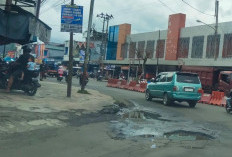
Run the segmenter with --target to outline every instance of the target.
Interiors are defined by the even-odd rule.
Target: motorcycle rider
[[[22,55],[13,63],[10,77],[8,82],[8,86],[7,87],[6,92],[10,92],[10,90],[13,84],[15,78],[20,77],[18,76],[22,76],[22,73],[27,70],[27,65],[29,58],[33,57],[34,56],[30,55],[31,49],[28,45],[26,45],[22,47],[23,51],[23,55]]]

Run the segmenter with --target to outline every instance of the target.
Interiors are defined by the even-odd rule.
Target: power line
[[[168,8],[171,12],[175,13],[177,13],[173,10],[166,4],[160,0],[158,0],[162,5]]]
[[[140,10],[142,10],[147,7],[147,5],[151,6],[153,3],[157,3],[155,2],[150,2],[152,3],[147,3],[141,6],[140,4],[138,9],[137,7],[137,9],[133,7],[134,8],[127,8],[129,7],[118,10],[112,11],[115,12],[121,12],[119,13],[123,12],[124,13],[131,12],[132,9],[133,11],[134,12]]]
[[[48,8],[47,7],[45,11],[41,13],[41,16],[44,12],[45,13],[51,9],[51,8],[55,8],[64,4],[69,0],[65,0],[62,2],[57,4],[55,3],[59,1],[60,0],[57,1],[52,5]]]
[[[194,7],[185,1],[183,0],[181,1],[193,9],[203,14],[210,16],[216,16],[214,15],[208,14]]]

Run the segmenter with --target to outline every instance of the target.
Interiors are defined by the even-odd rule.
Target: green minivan
[[[197,103],[201,98],[201,92],[200,92],[202,87],[201,84],[198,74],[194,73],[180,72],[162,72],[152,81],[147,86],[147,87],[145,95],[146,100],[151,101],[153,97],[154,98],[162,98],[163,100],[163,104],[166,105],[170,105],[175,101],[181,102],[185,101],[188,102],[189,106],[191,107],[195,107]]]

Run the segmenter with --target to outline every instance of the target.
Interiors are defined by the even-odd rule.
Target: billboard
[[[82,33],[83,17],[83,6],[78,6],[62,5],[61,12],[61,32],[67,32]]]

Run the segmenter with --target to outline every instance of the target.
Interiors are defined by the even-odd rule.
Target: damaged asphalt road
[[[118,117],[114,114],[102,114],[100,110],[100,112],[86,114],[84,110],[75,110],[58,112],[50,113],[42,113],[25,111],[19,110],[15,108],[0,107],[0,150],[5,148],[6,149],[28,145],[29,145],[37,140],[42,141],[56,136],[56,130],[60,128],[67,127],[79,127],[87,124],[104,122],[114,120]]]
[[[157,148],[166,146],[168,144],[175,143],[180,146],[187,148],[198,148],[203,149],[206,145],[210,145],[210,143],[218,143],[217,138],[218,134],[215,130],[211,130],[202,124],[195,124],[191,121],[175,119],[171,118],[171,120],[159,114],[154,112],[150,109],[144,108],[139,108],[135,106],[129,105],[131,107],[128,107],[122,103],[106,106],[98,112],[94,113],[85,114],[83,110],[75,110],[58,112],[48,113],[34,113],[27,111],[22,111],[15,108],[7,108],[1,107],[0,116],[1,114],[0,127],[0,141],[1,149],[18,148],[28,146],[33,143],[42,142],[58,136],[57,131],[59,128],[68,127],[75,127],[77,128],[85,125],[97,123],[108,122],[109,124],[109,129],[106,134],[113,140],[128,140],[136,142],[144,141],[149,142],[154,142]],[[185,128],[190,125],[192,127]]]
[[[27,157],[31,156],[60,157],[66,156],[68,157],[79,156],[88,157],[97,156],[106,157],[110,156],[114,157],[123,156],[175,156],[220,156],[225,157],[230,156],[231,136],[230,134],[232,129],[230,115],[224,114],[222,108],[211,106],[207,106],[199,104],[195,109],[190,109],[182,105],[170,107],[163,106],[156,100],[149,102],[145,101],[143,93],[139,93],[104,87],[104,82],[94,82],[87,87],[99,91],[104,94],[112,96],[117,100],[113,105],[114,100],[106,97],[108,104],[104,103],[101,107],[95,106],[88,107],[83,102],[83,107],[72,105],[71,103],[76,101],[70,101],[68,105],[60,104],[53,105],[45,104],[41,100],[40,105],[27,103],[26,105],[19,104],[18,106],[14,105],[12,100],[6,105],[0,105],[0,156],[7,156]],[[40,100],[45,98],[39,94],[38,99]],[[27,101],[34,101],[38,98],[33,99]],[[23,97],[23,101],[29,97]],[[105,97],[97,93],[101,97]],[[93,108],[96,109],[93,113]],[[65,105],[68,109],[64,108]],[[61,98],[60,101],[65,98]]]

